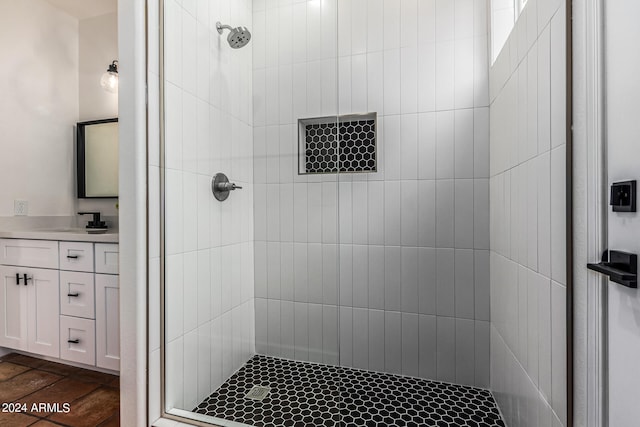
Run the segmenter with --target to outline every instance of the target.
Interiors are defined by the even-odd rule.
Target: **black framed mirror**
[[[77,123],[77,197],[85,199],[102,198],[118,198],[118,118],[109,119],[90,121]]]

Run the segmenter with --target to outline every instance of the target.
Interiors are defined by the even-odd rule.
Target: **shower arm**
[[[216,24],[216,28],[219,34],[223,34],[223,31],[224,29],[233,30],[233,27],[229,26],[231,25],[226,25],[220,24],[222,23],[218,21]]]

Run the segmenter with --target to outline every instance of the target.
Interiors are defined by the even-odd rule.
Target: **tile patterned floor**
[[[2,412],[0,407],[0,426],[23,427],[29,426],[40,427],[102,427],[119,426],[119,377],[13,353],[0,358],[0,404],[14,402],[25,403],[30,410],[34,403],[70,404],[70,413],[33,412],[19,413]]]
[[[430,426],[455,427],[505,427],[492,395],[488,390],[389,374],[287,360],[258,355],[254,357],[215,392],[194,409],[195,412],[258,427],[294,426],[343,427],[407,427]],[[270,387],[270,394],[262,401],[246,399],[245,395],[256,385]]]

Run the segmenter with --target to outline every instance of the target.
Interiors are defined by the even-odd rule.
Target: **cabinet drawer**
[[[63,315],[95,319],[95,310],[94,297],[95,293],[94,286],[94,273],[60,271],[60,312]]]
[[[114,274],[118,274],[119,270],[119,248],[117,244],[95,244],[95,273]]]
[[[60,316],[60,356],[62,359],[90,365],[95,365],[95,321],[93,320],[64,316]]]
[[[84,242],[59,242],[59,265],[61,270],[92,272],[94,271],[94,263],[93,244]]]
[[[0,239],[0,264],[8,265],[43,268],[54,269],[58,269],[58,241],[14,239]]]

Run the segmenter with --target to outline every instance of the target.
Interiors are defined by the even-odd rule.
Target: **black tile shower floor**
[[[441,426],[446,427],[505,427],[493,397],[488,390],[390,374],[296,361],[256,355],[215,392],[196,407],[195,412],[256,427],[304,426],[345,427]],[[270,387],[270,393],[261,401],[249,399],[244,396],[255,386]]]

